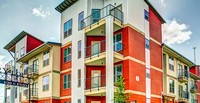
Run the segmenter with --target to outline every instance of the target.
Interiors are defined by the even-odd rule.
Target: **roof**
[[[63,2],[58,5],[55,9],[59,12],[61,13],[65,10],[72,5],[77,1],[79,0],[64,0]]]
[[[149,1],[150,0],[144,0],[150,7],[153,11],[160,19],[162,22],[162,23],[166,23],[166,22],[163,18],[159,13]]]
[[[19,34],[5,46],[4,49],[8,50],[12,47],[23,38],[27,35],[31,36],[40,41],[43,42],[43,41],[39,39],[24,31],[23,31]]]
[[[162,45],[164,49],[165,50],[171,51],[172,53],[170,54],[176,56],[176,58],[181,59],[179,60],[183,60],[181,61],[186,63],[191,67],[195,65],[195,64],[187,58],[173,49],[166,44],[164,42]],[[165,51],[165,52],[166,52],[167,51]]]
[[[56,45],[57,46],[61,46],[61,43],[51,42],[48,42],[44,43],[39,46],[28,53],[16,61],[19,62],[26,62],[26,61],[40,53],[45,51]]]

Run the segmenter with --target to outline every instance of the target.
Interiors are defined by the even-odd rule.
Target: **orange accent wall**
[[[91,101],[100,101],[100,103],[106,103],[106,97],[104,96],[87,96],[86,99],[86,103],[91,103]]]
[[[155,70],[151,68],[150,72],[151,84],[151,94],[153,94],[160,95],[161,97],[161,93],[163,89],[162,83],[163,79],[162,76],[162,72]]]
[[[60,74],[60,94],[61,98],[63,96],[70,96],[71,94],[71,88],[65,89],[64,88],[64,81],[63,83],[64,79],[64,75],[67,74],[71,74],[71,72],[66,72],[68,73],[64,73]],[[71,80],[72,82],[72,79]]]
[[[62,99],[61,98],[60,103],[68,102],[71,102],[71,98],[67,99]]]
[[[141,95],[131,94],[129,100],[130,102],[136,100],[137,102],[135,103],[146,103],[146,96]],[[154,103],[153,101],[152,103]]]
[[[150,61],[151,65],[156,67],[162,69],[162,46],[161,46],[150,40]]]
[[[162,43],[162,28],[161,24],[162,24],[160,19],[158,17],[153,11],[150,7],[149,10],[149,23],[150,33],[150,37],[154,38],[156,40],[161,43]]]
[[[71,68],[71,61],[64,63],[64,50],[70,46],[72,45],[70,44],[66,46],[61,48],[61,59],[60,57],[61,61],[61,71],[64,70]],[[73,55],[73,54],[74,53],[70,54]]]

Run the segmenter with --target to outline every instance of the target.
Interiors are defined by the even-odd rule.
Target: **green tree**
[[[124,79],[121,75],[120,77],[118,77],[117,81],[115,83],[116,91],[114,95],[114,99],[115,103],[127,103],[128,101],[129,96],[130,98],[130,94],[125,93],[125,84]]]

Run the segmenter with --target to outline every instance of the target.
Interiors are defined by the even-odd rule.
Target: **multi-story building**
[[[182,55],[177,52],[165,44],[163,44],[163,84],[164,82],[163,89],[163,99],[164,103],[169,103],[170,101],[176,103],[174,102],[181,103],[187,102],[192,103],[196,103],[196,94],[197,90],[196,81],[200,79],[200,77],[199,76],[189,72],[189,68],[195,65],[194,64],[194,63],[189,60]]]
[[[61,31],[60,39],[62,44],[61,49],[61,61],[60,84],[60,103],[70,103],[68,102],[76,103],[113,103],[115,89],[114,83],[119,75],[123,76],[125,80],[126,93],[131,93],[129,101],[135,103],[160,103],[162,100],[163,82],[162,81],[162,38],[161,25],[165,22],[152,5],[146,0],[65,0],[55,8],[56,10],[61,13]]]
[[[4,49],[5,49],[10,53],[13,58],[12,66],[11,71],[13,71],[13,73],[18,72],[22,72],[22,68],[21,64],[16,62],[19,59],[35,48],[43,43],[44,42],[40,40],[28,33],[24,31],[23,31],[18,35],[5,46]],[[16,86],[10,86],[10,102],[13,103],[17,103],[20,101],[21,91],[20,93],[21,89],[22,88],[20,88]],[[9,64],[11,67],[10,63]],[[5,90],[7,91],[6,88]]]
[[[196,91],[196,98],[195,98],[195,96],[194,96],[194,99],[196,99],[197,101],[196,103],[200,103],[200,80],[197,80],[194,83],[196,83],[196,85],[194,87],[196,86],[197,88],[194,88],[194,89],[197,89],[197,91]],[[200,77],[200,66],[199,65],[197,65],[190,68],[190,71],[193,75]],[[193,103],[193,102],[190,102]],[[193,99],[193,98],[192,99]],[[195,101],[195,100],[194,100]],[[195,102],[194,102],[195,103]]]
[[[42,44],[25,55],[16,62],[19,62],[23,64],[23,66],[24,76],[27,77],[31,78],[31,82],[30,89],[28,88],[22,88],[22,95],[21,102],[24,103],[28,103],[29,93],[29,89],[30,91],[30,99],[31,103],[59,103],[60,91],[60,66],[60,43],[48,42],[43,44]]]

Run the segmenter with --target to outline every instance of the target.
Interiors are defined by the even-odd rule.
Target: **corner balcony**
[[[85,81],[85,96],[106,96],[106,76],[105,74],[103,75],[97,76],[89,78],[86,78]],[[122,75],[115,75],[113,79],[114,79],[114,83],[117,79],[118,78]],[[114,87],[115,90],[114,91],[116,92],[116,87]]]
[[[31,101],[39,99],[38,98],[38,88],[30,88],[30,99]],[[27,89],[25,90],[24,91],[24,96],[25,94],[27,101],[29,97],[29,90]]]
[[[105,23],[106,25],[106,17],[108,16],[112,16],[113,18],[113,27],[114,31],[116,31],[122,28],[123,26],[123,19],[124,17],[123,12],[112,5],[110,5],[112,4],[108,5],[87,17],[82,20],[81,19],[81,24],[80,29],[84,31],[87,36],[101,36],[105,34],[106,27]]]
[[[95,66],[93,65],[100,66],[105,65],[106,61],[106,42],[105,40],[100,42],[99,42],[85,48],[85,63],[86,65]],[[113,46],[114,52],[113,51],[114,55],[114,63],[118,62],[123,60],[124,57],[123,52],[124,48],[123,50],[123,44],[119,42],[115,42]]]
[[[38,71],[38,67],[40,66],[36,65],[32,64],[34,65],[31,65],[27,67],[26,68],[24,71],[24,76],[29,77],[31,77],[33,79],[37,79],[39,75]]]
[[[195,86],[194,84],[190,90],[191,93],[196,93],[198,89],[198,87],[195,83]]]
[[[179,95],[178,101],[181,102],[187,103],[189,98],[189,92],[185,91],[181,91],[180,90]]]
[[[188,71],[186,71],[183,69],[179,69],[178,72],[178,78],[179,82],[188,82]]]

